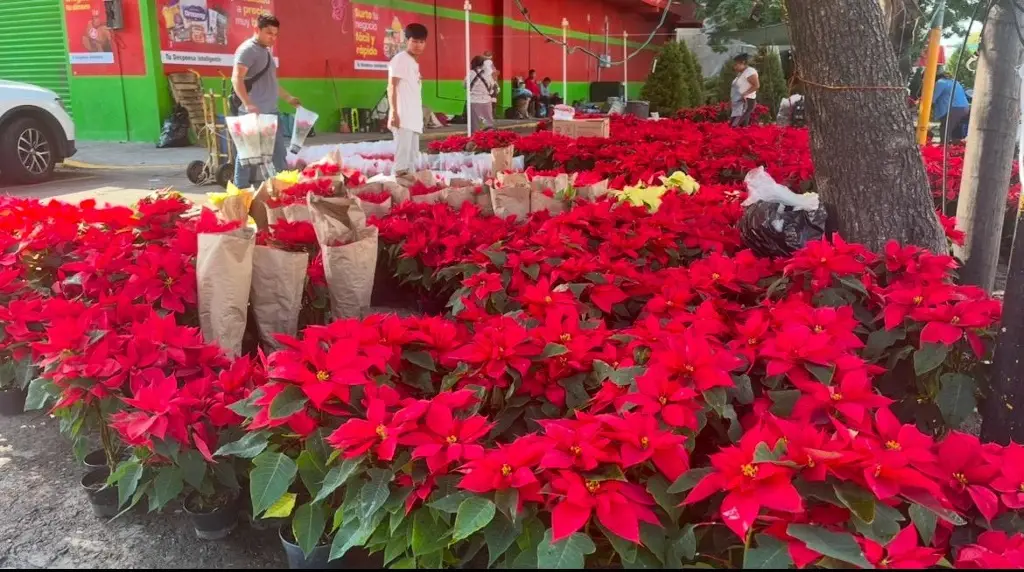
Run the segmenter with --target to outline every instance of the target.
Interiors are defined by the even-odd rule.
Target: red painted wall
[[[425,80],[462,80],[465,74],[464,20],[432,15],[434,7],[462,12],[464,0],[425,0],[420,2],[430,13],[409,12],[342,0],[244,0],[216,0],[233,11],[237,6],[270,5],[282,22],[281,35],[275,51],[280,61],[279,76],[287,78],[344,78],[383,79],[387,74],[383,68],[390,52],[385,46],[389,29],[396,17],[401,27],[415,21],[427,25],[431,35],[420,67]],[[493,16],[496,25],[471,23],[471,51],[474,55],[491,50],[504,79],[526,74],[530,68],[536,68],[541,77],[548,75],[557,83],[561,81],[562,48],[550,43],[535,32],[509,26],[505,20],[524,21],[513,0],[472,0],[474,14]],[[623,30],[630,32],[630,41],[642,42],[658,21],[659,9],[640,0],[522,0],[535,24],[560,28],[562,17],[568,18],[571,30],[595,34],[593,40],[570,38],[569,45],[585,47],[596,53],[604,52],[604,20],[607,15],[612,39],[621,39]],[[568,80],[574,82],[598,81],[597,59],[577,51],[568,58]],[[629,61],[629,82],[644,81],[649,71],[655,52],[644,51]],[[190,67],[206,75],[228,73],[229,65],[198,67],[165,64],[165,72]],[[623,81],[623,68],[618,66],[601,72],[601,80]],[[670,27],[665,27],[651,44],[658,45],[674,36]],[[613,60],[622,60],[622,46],[612,44],[610,50]],[[168,50],[166,31],[161,27],[163,49]],[[226,46],[223,51],[230,54],[235,46]],[[239,41],[233,29],[231,43]],[[161,7],[171,0],[158,0]]]
[[[528,9],[531,20],[537,25],[560,28],[563,16],[568,19],[570,30],[589,33],[596,36],[590,40],[569,37],[569,46],[580,46],[598,54],[604,53],[604,20],[607,15],[611,40],[621,40],[623,31],[629,32],[630,42],[642,43],[658,22],[658,10],[637,0],[632,10],[621,0],[560,0],[556,2],[533,0],[523,0],[523,5]],[[503,77],[509,78],[515,75],[526,75],[529,69],[537,69],[539,77],[550,76],[556,84],[562,80],[562,46],[549,42],[535,31],[506,28],[507,39],[504,45]],[[598,81],[598,61],[590,55],[578,51],[567,56],[568,82],[587,82]],[[630,59],[627,68],[630,82],[644,81],[648,75],[655,52],[646,50]],[[600,76],[601,81],[624,81],[623,66],[616,66],[609,69],[601,69]],[[657,46],[675,36],[671,29],[666,27],[652,39],[652,45]],[[524,19],[513,0],[505,0],[508,17],[518,20]],[[613,61],[621,61],[624,55],[622,45],[613,43],[608,47]],[[637,49],[631,46],[628,52],[633,53]],[[561,40],[558,33],[554,38]]]

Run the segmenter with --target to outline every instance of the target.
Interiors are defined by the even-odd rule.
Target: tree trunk
[[[879,3],[868,0],[787,0],[798,73],[807,94],[812,156],[815,162],[816,186],[829,213],[830,223],[844,239],[859,242],[878,252],[890,240],[917,245],[939,253],[947,250],[946,238],[936,216],[923,161],[915,141],[914,125],[893,48],[888,40]]]
[[[985,23],[975,82],[975,97],[972,107],[957,212],[958,225],[966,234],[966,243],[955,252],[965,263],[960,275],[962,282],[979,286],[990,292],[993,288],[999,259],[1004,216],[1012,171],[1015,143],[1019,121],[1019,79],[1015,68],[1021,63],[1022,49],[1017,33],[1013,0],[1000,0],[994,4]]]
[[[900,74],[907,82],[910,78],[914,64],[915,52],[915,40],[914,33],[921,15],[921,11],[917,0],[878,0],[883,13],[883,21],[886,27],[889,39],[896,53]]]
[[[1024,210],[1019,208],[1004,299],[1002,325],[997,341],[990,380],[990,390],[980,409],[982,416],[981,436],[983,440],[1007,444],[1012,441],[1024,444],[1024,418],[1021,414],[1024,409],[1024,365],[1020,364],[1024,356],[1024,223]],[[992,24],[990,19],[986,26]]]

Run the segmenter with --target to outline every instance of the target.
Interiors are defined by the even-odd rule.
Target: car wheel
[[[57,152],[54,141],[44,126],[34,118],[26,117],[15,120],[0,132],[0,170],[5,178],[15,183],[29,184],[43,182],[51,179],[56,164]]]

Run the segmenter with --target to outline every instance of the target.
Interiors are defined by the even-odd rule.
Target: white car
[[[76,151],[74,125],[58,95],[51,90],[24,83],[0,80],[0,178],[10,182],[26,184],[43,182],[50,179],[57,164],[74,155]]]

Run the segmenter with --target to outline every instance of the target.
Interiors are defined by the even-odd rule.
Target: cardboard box
[[[554,119],[552,129],[554,133],[563,135],[574,138],[583,137],[589,137],[608,138],[610,135],[610,118],[593,119],[555,120]]]

